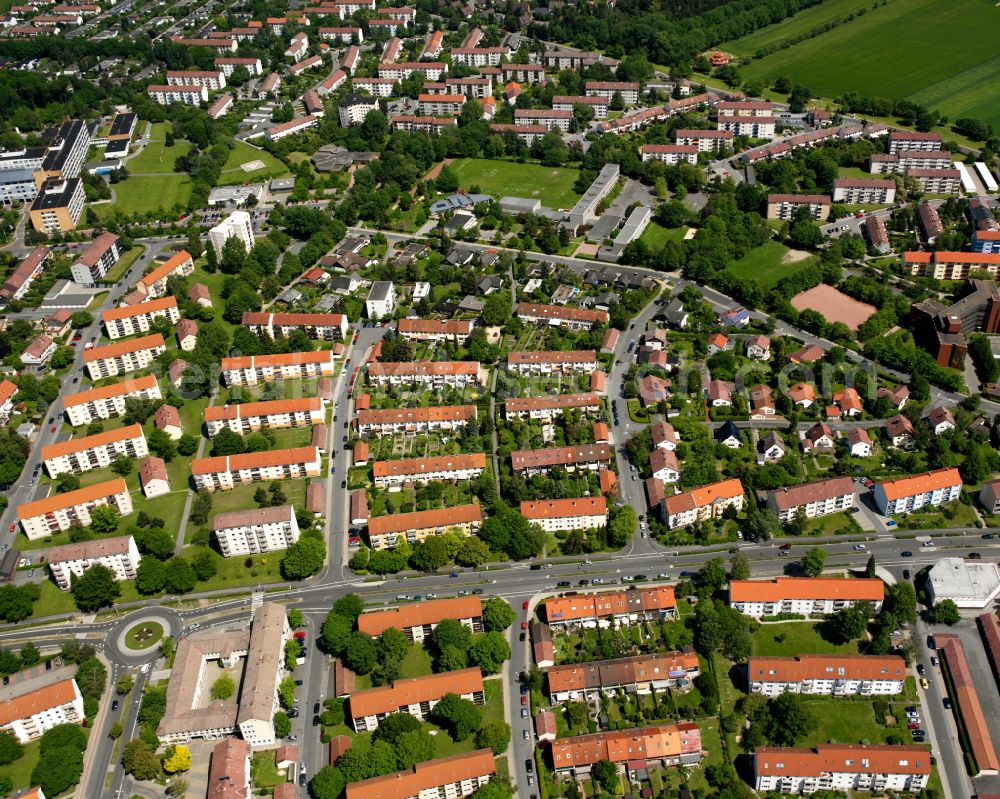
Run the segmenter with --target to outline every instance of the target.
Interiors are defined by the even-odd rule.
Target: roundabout
[[[105,646],[105,651],[109,659],[122,666],[134,667],[155,661],[160,652],[159,645],[165,637],[178,637],[183,628],[183,620],[176,611],[163,607],[151,607],[136,611],[122,618],[110,631]]]
[[[145,650],[159,643],[164,636],[164,626],[157,621],[151,620],[138,623],[125,632],[124,644],[129,650],[138,651]]]

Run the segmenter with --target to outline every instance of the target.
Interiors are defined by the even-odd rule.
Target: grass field
[[[126,213],[149,213],[162,209],[169,210],[179,203],[185,207],[191,194],[191,179],[185,175],[154,176],[144,175],[134,175],[114,186],[115,203],[93,206],[101,217],[110,215],[113,209],[120,209]]]
[[[163,637],[164,631],[163,626],[157,622],[153,621],[139,623],[127,631],[125,638],[125,644],[128,649],[133,650],[144,650],[149,648],[155,644]]]
[[[537,199],[551,209],[571,208],[581,196],[572,189],[578,174],[576,169],[549,168],[534,164],[525,164],[484,159],[456,159],[450,166],[458,177],[460,187],[465,188],[475,185],[484,193],[492,195],[498,200],[505,196],[513,196]]]
[[[810,263],[811,259],[788,263],[783,262],[786,255],[789,251],[787,247],[775,241],[769,241],[762,246],[753,250],[745,256],[729,265],[728,270],[739,277],[754,280],[764,287],[769,288],[775,286],[780,279],[797,272]]]
[[[152,128],[150,141],[140,154],[126,162],[126,167],[130,175],[161,173],[174,173],[174,163],[176,158],[189,152],[192,146],[187,140],[176,140],[172,147],[166,147],[165,138],[168,127],[167,123],[155,123]],[[144,129],[144,123],[140,123],[140,129]]]
[[[826,743],[859,744],[863,742],[873,744],[883,744],[890,735],[902,736],[904,743],[910,743],[912,739],[905,723],[897,723],[891,726],[881,726],[876,720],[872,703],[846,701],[840,698],[826,698],[824,699],[810,699],[806,704],[817,722],[817,728],[810,736],[810,740]],[[904,702],[892,703],[893,709],[899,712],[899,718],[905,719],[903,712]]]
[[[793,656],[801,654],[825,654],[829,653],[858,654],[857,643],[852,641],[845,644],[834,643],[823,638],[819,631],[818,625],[802,621],[764,623],[753,635],[753,654],[759,656]]]
[[[823,34],[750,63],[741,70],[746,77],[771,79],[785,74],[809,87],[816,96],[834,98],[850,90],[864,95],[894,99],[908,98],[939,110],[950,117],[971,116],[1000,125],[1000,107],[995,102],[995,88],[1000,77],[1000,58],[992,35],[1000,20],[1000,9],[986,0],[958,0],[957,4],[944,4],[930,0],[894,0]],[[779,24],[768,27],[725,47],[744,53],[808,29],[830,18],[847,15],[855,4],[848,0],[831,0]]]
[[[825,0],[819,4],[806,8],[792,17],[777,24],[767,26],[735,41],[727,43],[723,47],[726,51],[745,57],[752,57],[759,49],[772,46],[815,29],[835,20],[840,20],[872,5],[872,0]]]
[[[137,245],[131,248],[109,271],[101,281],[112,285],[117,283],[145,251],[145,246]]]
[[[640,237],[641,241],[651,248],[656,249],[660,249],[669,241],[681,242],[688,229],[686,226],[675,228],[666,228],[654,222],[651,221]]]
[[[0,774],[10,777],[14,791],[28,787],[32,771],[40,759],[40,752],[41,740],[35,740],[23,746],[23,750],[21,756],[11,764],[5,766],[0,769]]]
[[[223,168],[220,180],[220,185],[241,184],[250,180],[261,180],[290,175],[289,170],[284,164],[268,152],[257,149],[241,141],[234,141],[234,146]],[[250,172],[245,171],[241,168],[241,164],[249,162],[259,160],[264,163],[264,167]]]

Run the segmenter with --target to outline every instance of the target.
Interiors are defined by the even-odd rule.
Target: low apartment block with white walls
[[[84,353],[84,359],[90,378],[94,381],[147,368],[166,349],[162,334],[154,333],[141,338],[124,340],[92,349]]]
[[[772,697],[786,692],[839,697],[858,695],[869,696],[892,696],[902,693],[907,675],[906,663],[902,657],[894,655],[881,656],[865,655],[806,654],[792,657],[751,657],[748,662],[747,671],[750,692]]]
[[[46,446],[41,451],[42,460],[50,477],[54,478],[63,473],[79,474],[94,469],[109,467],[119,456],[131,459],[148,455],[148,447],[141,425],[134,424],[129,426]]]
[[[298,541],[300,532],[294,508],[288,504],[283,506],[231,512],[218,514],[213,521],[213,531],[223,556],[229,557],[259,554],[287,549],[292,544]]]
[[[20,743],[24,744],[39,738],[47,731],[59,725],[81,723],[85,718],[83,698],[75,679],[71,678],[40,686],[32,685],[33,680],[17,682],[0,690],[0,730],[11,731]]]
[[[63,402],[67,420],[74,427],[89,424],[94,421],[110,419],[124,414],[126,410],[125,400],[130,397],[145,400],[154,400],[161,399],[162,395],[156,378],[150,374],[132,379],[65,396]]]
[[[60,590],[67,591],[71,588],[73,576],[80,577],[92,566],[99,564],[109,569],[118,581],[135,579],[136,570],[142,558],[132,535],[111,538],[107,538],[68,544],[51,548],[48,553],[49,565],[53,577]]]
[[[307,397],[298,399],[243,403],[231,405],[205,407],[204,415],[205,423],[209,437],[213,437],[223,429],[227,428],[236,433],[242,435],[266,428],[270,429],[306,427],[321,424],[325,421],[325,403],[321,397]]]
[[[606,526],[608,517],[607,504],[604,496],[578,499],[563,499],[521,502],[520,513],[530,522],[538,525],[547,532],[554,533],[561,531],[597,529]]]
[[[321,457],[318,447],[306,447],[194,459],[191,465],[192,474],[197,488],[211,491],[232,489],[240,484],[285,479],[296,479],[319,476],[321,469]]]
[[[147,333],[152,329],[154,321],[162,317],[174,325],[181,319],[176,298],[171,295],[133,305],[129,305],[107,310],[102,313],[102,322],[109,338],[113,340],[142,333]]]
[[[332,377],[335,371],[337,356],[333,350],[321,350],[317,351],[283,353],[274,355],[240,356],[223,358],[220,363],[223,380],[227,386],[253,386],[276,380],[305,379],[316,377]]]
[[[22,504],[17,507],[18,519],[28,540],[37,540],[66,530],[74,524],[90,526],[92,509],[105,505],[111,505],[121,517],[131,515],[133,508],[130,494],[124,479],[117,478],[63,493],[55,493],[48,497]]]
[[[814,748],[758,747],[753,756],[755,787],[758,792],[778,792],[790,794],[809,794],[819,791],[846,793],[853,790],[885,794],[891,792],[917,792],[926,787],[931,773],[931,752],[923,746],[817,744]]]

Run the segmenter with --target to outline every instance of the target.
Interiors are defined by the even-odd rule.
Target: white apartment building
[[[422,762],[404,771],[357,782],[350,784],[346,790],[346,799],[459,799],[469,796],[491,781],[496,769],[493,754],[488,748],[463,754]]]
[[[759,101],[738,100],[734,101],[722,101],[718,103],[717,108],[719,114],[725,116],[758,117],[768,118],[773,116],[773,104],[769,101]]]
[[[577,529],[588,530],[604,527],[607,523],[608,515],[606,499],[602,496],[578,499],[563,499],[521,502],[520,513],[530,522],[538,525],[547,532],[553,533]]]
[[[595,392],[547,396],[514,398],[504,401],[504,415],[506,419],[515,419],[550,420],[571,410],[575,410],[585,415],[592,415],[598,413],[601,407],[601,396]]]
[[[854,790],[885,794],[891,792],[917,792],[926,787],[931,771],[931,752],[923,746],[818,744],[812,748],[784,748],[758,747],[753,756],[757,792],[777,792],[793,794],[810,794],[820,790],[845,793]]]
[[[459,114],[467,99],[464,94],[448,94],[422,93],[418,96],[419,114],[430,116],[455,116]]]
[[[230,77],[238,66],[243,66],[252,77],[262,75],[262,64],[260,59],[249,57],[217,57],[214,61],[215,66],[219,68],[226,77]]]
[[[876,610],[880,609],[884,596],[884,585],[881,580],[868,578],[806,578],[778,577],[770,580],[731,580],[729,584],[729,605],[744,614],[752,617],[771,616],[779,613],[818,614],[828,614],[860,602],[871,602]]]
[[[204,86],[151,85],[147,87],[147,92],[153,101],[164,106],[177,103],[193,106],[198,106],[202,103],[208,103],[208,89]]]
[[[640,84],[636,82],[614,82],[588,81],[585,85],[585,95],[591,97],[600,97],[610,102],[615,94],[619,94],[626,105],[636,105],[639,101]]]
[[[58,725],[81,723],[85,718],[83,699],[75,679],[65,679],[40,688],[36,688],[20,694],[16,693],[17,684],[11,687],[11,692],[0,704],[0,730],[10,730],[22,744],[40,738],[44,732]]]
[[[254,402],[206,407],[204,413],[205,426],[209,437],[213,437],[223,429],[227,428],[238,434],[243,435],[265,428],[270,429],[305,427],[325,423],[325,401],[320,397],[307,397],[297,399]]]
[[[903,692],[907,671],[905,660],[899,656],[812,654],[790,657],[750,657],[748,663],[748,681],[750,692],[772,697],[786,692],[839,697],[858,695],[867,696],[894,696]]]
[[[888,133],[889,154],[898,154],[902,152],[916,150],[927,151],[942,150],[942,140],[940,134],[934,133],[925,133],[909,131],[894,131]]]
[[[71,272],[73,281],[85,285],[90,285],[96,283],[103,278],[124,253],[124,249],[120,238],[116,235],[111,233],[104,233],[96,238],[71,265]]]
[[[775,134],[775,123],[773,117],[741,116],[727,116],[719,115],[717,122],[718,130],[731,133],[735,136],[744,136],[756,139],[773,139]]]
[[[577,104],[581,104],[590,108],[594,114],[594,119],[601,120],[606,119],[608,115],[608,101],[601,97],[589,96],[557,95],[552,98],[552,109],[556,111],[567,111],[572,112]]]
[[[359,44],[363,42],[363,30],[359,27],[348,27],[320,27],[318,30],[318,36],[321,40],[328,41],[338,41],[344,44],[349,45],[355,42]]]
[[[236,718],[236,725],[243,740],[255,750],[276,745],[276,738],[273,718],[275,712],[279,709],[278,688],[285,675],[284,662],[284,646],[291,636],[285,606],[280,604],[267,602],[263,604],[254,614]]]
[[[377,488],[398,491],[407,483],[451,482],[476,479],[487,466],[484,453],[472,453],[374,462],[373,467],[374,484]]]
[[[957,468],[945,468],[907,477],[887,480],[877,483],[872,489],[875,502],[880,512],[885,515],[891,515],[913,511],[926,506],[935,506],[945,504],[959,498],[961,493],[962,480]]]
[[[954,168],[908,168],[905,173],[907,177],[915,180],[919,187],[921,192],[928,194],[958,194],[961,188],[961,183],[959,170]]]
[[[374,517],[367,520],[368,534],[372,548],[376,550],[393,549],[402,539],[411,544],[421,542],[430,537],[441,535],[448,531],[454,531],[466,538],[478,531],[482,520],[481,509],[477,503],[459,506]]]
[[[63,401],[67,421],[74,427],[85,425],[97,420],[104,420],[125,414],[125,400],[129,397],[148,400],[162,399],[162,395],[156,378],[150,374],[66,396]]]
[[[385,409],[364,409],[357,412],[356,428],[359,435],[364,437],[400,434],[419,434],[442,431],[452,431],[465,428],[470,419],[477,419],[477,406],[473,404],[464,405]]]
[[[210,491],[232,489],[238,484],[287,479],[295,479],[319,476],[321,469],[321,457],[318,447],[306,447],[195,459],[191,466],[193,478],[198,489],[204,488]]]
[[[732,507],[738,512],[742,510],[744,505],[744,490],[740,480],[735,478],[722,481],[679,494],[666,497],[661,504],[661,514],[670,529],[674,529],[687,526],[697,521],[721,517],[728,507]]]
[[[153,362],[156,357],[165,351],[165,344],[161,334],[154,333],[140,338],[121,341],[88,350],[84,354],[84,361],[90,377],[94,381],[146,368]]]
[[[501,59],[510,55],[510,49],[504,45],[499,47],[470,47],[452,48],[450,52],[453,64],[459,64],[476,68],[489,67],[496,67],[500,65]]]
[[[366,301],[366,309],[367,319],[378,320],[389,317],[395,314],[397,298],[395,287],[392,281],[375,281],[372,285]]]
[[[320,350],[318,351],[283,353],[270,355],[240,356],[223,358],[220,363],[222,378],[227,386],[243,385],[252,386],[276,380],[303,379],[314,377],[332,377],[335,371],[337,356],[333,350]]]
[[[61,590],[68,591],[71,587],[73,576],[79,577],[96,563],[102,565],[110,570],[118,581],[134,579],[141,557],[134,539],[131,535],[99,539],[53,547],[49,551],[48,556],[49,566],[54,579]]]
[[[172,86],[204,87],[210,90],[220,90],[226,87],[225,75],[221,70],[213,71],[167,71],[167,85]]]
[[[459,597],[431,600],[415,603],[410,603],[362,613],[357,622],[358,630],[375,638],[390,627],[400,630],[412,642],[420,642],[429,637],[438,624],[446,619],[457,620],[473,633],[483,632],[482,603],[479,596],[472,595]]]
[[[852,478],[844,476],[815,481],[810,483],[776,489],[768,492],[767,506],[776,512],[780,522],[785,523],[795,518],[801,511],[809,519],[850,510],[855,504],[854,484]]]
[[[527,352],[517,351],[508,354],[507,363],[508,370],[520,375],[547,375],[556,373],[571,374],[591,374],[598,368],[596,351],[541,351]]]
[[[895,201],[896,185],[895,180],[881,179],[868,179],[838,178],[834,182],[833,202],[857,204],[890,204]]]
[[[689,146],[696,146],[699,152],[716,152],[723,146],[731,146],[735,135],[730,131],[720,130],[680,129],[675,132],[675,144]]]
[[[687,145],[681,144],[645,144],[640,147],[640,155],[643,162],[657,160],[667,164],[675,164],[682,163],[697,164],[699,148],[696,144]]]
[[[381,388],[415,384],[431,387],[450,387],[461,388],[475,384],[480,384],[484,381],[483,371],[479,362],[462,361],[458,362],[442,361],[416,361],[412,362],[374,362],[369,365],[368,374],[370,383]]]
[[[192,275],[194,271],[194,260],[189,252],[180,250],[146,274],[137,283],[136,288],[148,298],[156,298],[163,297],[166,293],[168,279],[172,276],[184,277]]]
[[[395,63],[383,63],[378,65],[377,69],[378,77],[383,78],[389,78],[396,81],[404,80],[414,72],[420,72],[425,80],[437,81],[447,74],[448,66],[445,62],[399,62]]]
[[[514,120],[516,125],[543,125],[549,130],[558,130],[565,133],[569,131],[573,116],[571,111],[561,111],[546,109],[519,109],[514,111]]]
[[[213,522],[213,531],[224,557],[242,556],[284,550],[297,541],[300,533],[294,508],[289,505],[273,507],[217,514]]]
[[[174,325],[181,319],[175,296],[167,296],[134,305],[125,305],[102,312],[102,321],[108,336],[112,340],[141,333],[148,333],[152,328],[154,320],[158,318],[164,318]]]
[[[363,123],[369,112],[379,109],[377,97],[382,96],[387,97],[391,95],[394,82],[387,85],[383,83],[373,88],[377,91],[372,91],[373,97],[352,94],[343,98],[338,106],[338,116],[341,127],[357,126]],[[356,80],[353,88],[362,88],[356,85]],[[384,95],[378,90],[385,90]]]
[[[141,425],[135,424],[125,427],[50,445],[42,448],[41,456],[50,477],[54,478],[63,473],[79,474],[93,469],[109,467],[116,458],[125,457],[132,459],[148,455],[148,447]]]
[[[225,242],[231,237],[235,237],[241,241],[248,254],[254,245],[253,227],[250,215],[247,211],[237,210],[209,230],[209,240],[218,258],[221,259]]]
[[[406,679],[399,679],[389,685],[356,691],[350,695],[347,706],[350,722],[356,732],[374,731],[386,716],[395,713],[406,713],[423,720],[446,694],[453,693],[480,706],[485,702],[484,688],[480,669],[476,667]]]
[[[436,117],[412,115],[398,115],[390,117],[389,121],[391,130],[400,130],[408,132],[419,132],[432,136],[436,135],[445,128],[451,126],[457,126],[457,119],[453,117]]]
[[[803,207],[807,208],[812,219],[824,221],[829,217],[831,202],[830,196],[824,195],[770,194],[767,199],[767,208],[766,215],[768,219],[792,220],[797,210]]]
[[[440,320],[404,318],[397,321],[397,333],[408,340],[436,342],[449,341],[461,344],[466,342],[473,329],[473,322],[469,320]]]
[[[346,338],[348,326],[347,316],[343,314],[246,312],[242,318],[242,324],[249,327],[253,332],[266,335],[273,339],[278,335],[286,337],[296,330],[304,332],[311,340],[341,341]]]
[[[319,117],[314,115],[307,115],[295,118],[287,122],[272,126],[266,132],[266,138],[271,141],[278,141],[282,139],[312,128],[318,125],[319,121]],[[306,66],[308,62],[303,62],[298,66]]]
[[[91,509],[107,504],[112,505],[122,517],[130,515],[133,509],[130,493],[123,478],[116,478],[72,491],[52,494],[48,497],[21,505],[17,507],[18,519],[28,540],[37,540],[68,529],[74,522],[89,527]]]

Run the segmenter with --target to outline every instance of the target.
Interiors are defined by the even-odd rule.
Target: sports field
[[[788,247],[774,241],[770,241],[753,250],[737,261],[730,263],[727,270],[741,278],[753,280],[765,288],[772,288],[783,278],[800,270],[814,260],[814,256],[801,260],[790,260]]]
[[[537,165],[485,159],[456,159],[450,166],[457,176],[461,188],[467,189],[471,186],[477,186],[483,193],[492,195],[497,200],[505,196],[511,196],[537,199],[544,205],[552,209],[571,208],[581,196],[572,189],[579,172],[575,169],[553,168]]]
[[[996,88],[1000,83],[1000,53],[997,49],[995,32],[1000,24],[1000,8],[988,0],[957,0],[951,4],[934,0],[889,0],[888,3],[818,36],[750,63],[741,69],[745,77],[772,79],[784,74],[809,87],[819,97],[835,98],[850,90],[866,96],[896,99],[908,98],[939,110],[950,117],[971,116],[1000,126],[1000,104],[996,103]],[[784,22],[722,47],[751,56],[753,50],[853,12],[854,0],[829,0]]]

